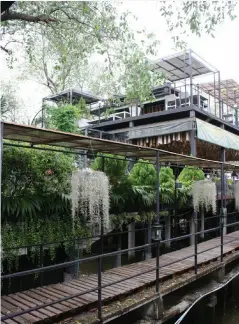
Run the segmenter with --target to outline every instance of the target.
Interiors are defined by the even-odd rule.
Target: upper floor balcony
[[[239,128],[239,85],[233,80],[221,80],[220,72],[192,51],[192,49],[187,51],[178,53],[168,57],[152,62],[151,67],[152,72],[161,72],[166,80],[164,84],[156,87],[152,89],[152,99],[146,102],[140,102],[136,99],[128,103],[125,96],[117,96],[111,100],[106,100],[101,97],[73,89],[66,90],[58,94],[47,97],[43,99],[57,102],[62,101],[69,102],[73,104],[83,98],[86,102],[90,117],[81,121],[80,127],[110,124],[122,121],[128,121],[156,115],[164,115],[191,109],[202,113],[210,118],[216,118]]]
[[[201,111],[210,116],[221,119],[221,120],[239,127],[239,86],[233,79],[221,81],[220,71],[213,67],[192,51],[181,52],[151,63],[152,71],[162,72],[166,81],[164,84],[152,89],[152,100],[141,103],[136,99],[132,102],[126,102],[126,98],[122,96],[115,101],[110,103],[107,101],[97,103],[92,107],[91,112],[94,117],[90,124],[101,124],[107,122],[136,117],[148,114],[160,113],[164,111],[169,113],[176,109],[185,109],[190,108]]]

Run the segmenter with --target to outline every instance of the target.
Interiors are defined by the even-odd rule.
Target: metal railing
[[[203,233],[208,233],[220,230],[220,244],[213,247],[213,249],[220,247],[220,261],[223,262],[223,246],[234,241],[239,241],[239,237],[228,236],[233,239],[226,242],[223,241],[223,229],[226,227],[238,226],[239,221],[228,224],[224,224],[222,215],[214,216],[220,219],[220,225],[203,231],[197,231],[197,226],[195,226],[195,232],[190,234],[183,235],[178,237],[150,243],[135,247],[98,255],[94,256],[61,263],[54,265],[47,266],[5,275],[2,276],[2,280],[13,278],[19,278],[23,276],[34,274],[40,274],[49,271],[68,267],[95,260],[97,260],[97,272],[98,282],[97,287],[64,297],[58,299],[50,302],[13,313],[2,316],[1,320],[3,321],[9,319],[49,306],[77,297],[93,292],[98,291],[98,297],[97,303],[98,311],[98,319],[101,324],[103,322],[102,309],[102,290],[108,287],[137,277],[155,271],[156,294],[160,292],[160,283],[159,281],[160,269],[181,261],[194,257],[194,265],[193,265],[195,274],[198,274],[198,256],[203,253],[212,250],[212,247],[198,252],[198,244],[197,237]],[[156,247],[156,263],[154,268],[134,274],[131,276],[106,284],[102,284],[102,266],[104,258],[134,251],[144,250],[148,247]],[[186,239],[193,236],[195,237],[194,252],[184,258],[178,259],[164,265],[160,265],[160,245],[169,242],[174,242]],[[34,246],[42,246],[40,244]],[[236,216],[239,216],[238,212]],[[194,222],[197,222],[196,218]],[[145,228],[139,230],[145,230]],[[115,236],[118,233],[114,233]],[[85,239],[84,237],[79,239]]]

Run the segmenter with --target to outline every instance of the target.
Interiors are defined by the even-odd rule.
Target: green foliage
[[[83,98],[82,97],[80,101],[77,105],[63,104],[63,103],[57,107],[58,108],[54,107],[47,106],[46,109],[48,127],[59,130],[65,132],[75,133],[79,132],[79,129],[77,125],[78,120],[87,114],[88,112],[87,113],[85,102]]]
[[[181,172],[178,178],[178,181],[184,184],[191,184],[195,181],[202,180],[206,177],[205,176],[204,172],[200,169],[196,167],[192,167],[189,166],[185,167],[184,168]]]
[[[236,17],[235,13],[237,4],[237,1],[174,1],[169,4],[167,1],[162,1],[160,4],[160,12],[166,20],[168,27],[169,31],[177,46],[186,45],[186,42],[183,45],[182,38],[186,41],[189,36],[189,32],[200,37],[204,33],[208,34],[213,37],[216,27],[222,24],[228,17],[233,21]]]
[[[182,208],[187,207],[192,205],[192,184],[196,181],[205,179],[205,175],[203,171],[200,169],[196,167],[186,166],[180,173],[178,179],[178,181],[182,183],[182,188],[178,189],[177,191],[178,195],[179,207]]]
[[[2,221],[7,221],[19,219],[23,220],[27,217],[33,217],[41,214],[43,216],[49,213],[59,213],[68,210],[69,206],[69,202],[65,197],[69,192],[70,187],[69,176],[74,167],[73,163],[74,161],[73,157],[66,155],[62,153],[36,150],[32,149],[12,147],[5,146],[3,152],[2,185]]]
[[[21,100],[17,97],[16,92],[16,86],[14,83],[6,82],[1,82],[1,86],[0,105],[0,115],[2,119],[3,120],[7,121],[18,122],[19,124],[19,120],[24,119],[23,117],[22,119],[22,108],[22,104]]]
[[[151,164],[141,163],[136,163],[131,171],[130,177],[135,185],[138,186],[140,190],[144,190],[145,194],[142,196],[146,201],[146,205],[150,206],[156,203],[156,170],[155,166]],[[160,202],[168,205],[173,202],[174,196],[174,191],[175,185],[173,171],[170,167],[161,167],[159,176],[160,188]],[[147,200],[150,202],[147,204]]]
[[[134,165],[130,173],[130,177],[132,180],[134,185],[137,185],[154,186],[155,189],[156,183],[156,170],[154,165],[153,164],[145,163],[141,163],[144,161],[140,160],[139,161],[139,162],[134,164]]]
[[[14,42],[22,41],[24,45],[22,49],[28,62],[25,73],[33,74],[38,81],[47,87],[53,94],[75,84],[83,88],[86,83],[88,88],[97,92],[110,94],[118,93],[121,88],[127,89],[128,97],[134,98],[140,92],[139,101],[149,93],[149,83],[154,83],[146,63],[145,59],[147,54],[153,55],[157,53],[158,43],[152,34],[147,34],[145,30],[141,30],[137,33],[132,31],[131,24],[133,17],[127,12],[122,12],[114,2],[85,2],[75,1],[71,2],[52,1],[48,2],[16,2],[2,18],[2,25],[4,25],[4,34],[1,49],[9,48],[9,53],[17,54],[18,48],[14,46]],[[88,75],[91,69],[88,60],[90,56],[96,54],[102,57],[101,67],[97,78],[92,77],[89,83]],[[15,17],[10,14],[15,11]]]
[[[122,78],[122,84],[125,90],[126,96],[126,100],[131,103],[138,102],[142,102],[153,99],[152,94],[152,89],[155,85],[159,85],[163,83],[164,79],[162,73],[152,73],[150,69],[150,64],[144,54],[140,52],[135,52],[137,53],[133,53],[127,61],[127,65],[131,68],[127,68]]]
[[[161,167],[160,170],[160,200],[163,204],[167,204],[168,205],[172,203],[173,203],[174,199],[175,183],[175,181],[173,171],[170,167]]]
[[[110,154],[104,154],[104,158],[100,157],[96,157],[96,158],[92,164],[92,169],[95,170],[104,171],[107,176],[108,176],[111,188],[110,190],[111,206],[111,210],[119,209],[123,211],[126,204],[132,192],[132,185],[130,180],[127,175],[128,161],[123,158],[125,157],[119,156],[114,156]],[[118,157],[120,160],[112,159],[112,157]]]
[[[28,221],[21,224],[5,223],[2,227],[2,249],[4,252],[3,259],[7,260],[7,270],[11,272],[13,265],[17,270],[19,259],[19,249],[13,249],[20,246],[36,245],[43,243],[51,243],[65,241],[63,244],[66,250],[74,245],[72,240],[86,237],[90,235],[89,230],[77,224],[72,232],[72,223],[70,218],[61,219],[59,216],[52,219],[38,219]],[[40,248],[38,247],[27,248],[27,253],[37,264],[40,260]],[[48,244],[44,246],[49,250],[52,261],[55,257],[56,250],[58,246],[57,244]],[[78,241],[78,245],[80,246],[80,241]],[[2,269],[3,272],[6,269]]]
[[[115,215],[111,215],[111,220],[114,229],[122,230],[123,225],[127,225],[133,222],[143,222],[141,223],[152,222],[156,217],[156,213],[154,212],[141,212],[139,213],[123,213]],[[168,216],[168,212],[167,211],[163,211],[159,213],[161,217],[166,217]]]

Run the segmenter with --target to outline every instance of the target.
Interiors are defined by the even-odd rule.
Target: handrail
[[[122,279],[103,285],[101,284],[100,286],[78,293],[64,297],[58,299],[44,304],[29,308],[29,309],[6,315],[2,317],[1,318],[2,321],[16,317],[30,312],[35,311],[41,308],[53,305],[60,302],[69,300],[69,299],[81,296],[94,291],[99,290],[101,291],[103,289],[121,282],[126,281],[151,272],[161,268],[163,268],[173,264],[192,257],[195,255],[193,254],[192,254],[188,256],[174,261],[165,265],[152,268],[149,270],[144,271]],[[212,250],[212,248],[210,248],[197,253],[199,254],[203,253],[207,251]],[[103,255],[99,255],[97,259],[98,259],[98,265],[101,259],[102,260]],[[224,243],[224,245],[236,240],[239,240],[239,238],[236,238],[228,242]],[[101,306],[102,309],[102,301],[98,299],[98,302]],[[220,246],[221,245],[217,245],[213,249]],[[97,271],[100,272],[101,274],[101,271]],[[100,269],[100,267],[97,268]]]
[[[207,251],[220,247],[221,261],[223,257],[223,246],[231,242],[235,241],[239,241],[239,238],[235,238],[231,235],[232,240],[225,242],[221,239],[220,244],[208,249],[198,252],[197,247],[193,253],[183,258],[175,260],[169,263],[159,266],[159,253],[157,253],[156,262],[156,267],[150,269],[119,280],[114,282],[103,285],[101,281],[102,263],[102,259],[106,257],[113,256],[131,251],[135,251],[143,249],[150,246],[157,246],[159,252],[159,245],[162,243],[177,241],[194,236],[196,238],[199,234],[204,233],[209,233],[221,229],[222,231],[223,226],[227,227],[232,226],[239,224],[239,221],[231,224],[223,225],[222,221],[219,226],[205,230],[201,231],[197,231],[193,233],[166,240],[161,241],[153,242],[136,247],[126,249],[103,254],[103,253],[99,255],[75,260],[54,265],[42,267],[6,275],[2,276],[2,279],[7,279],[19,277],[35,273],[42,273],[42,272],[66,267],[93,260],[97,260],[98,264],[98,287],[84,291],[76,294],[63,297],[53,301],[11,314],[5,315],[0,319],[3,321],[9,319],[40,309],[40,308],[50,306],[60,302],[68,300],[72,298],[77,297],[98,290],[98,317],[101,323],[102,321],[102,298],[101,293],[102,289],[124,281],[129,280],[150,272],[156,271],[156,288],[158,292],[159,287],[157,286],[159,283],[159,273],[160,269],[181,261],[187,259],[194,257],[194,263],[195,273],[197,273],[197,269],[198,263],[197,256]],[[195,248],[197,245],[197,240],[195,240]]]

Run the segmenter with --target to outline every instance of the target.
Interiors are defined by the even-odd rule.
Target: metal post
[[[227,95],[226,95],[227,109],[227,116],[229,112],[228,109],[228,79],[226,82],[226,89]]]
[[[3,154],[3,138],[4,126],[3,122],[0,121],[0,192],[2,192],[2,187],[1,189],[2,183],[2,170]],[[2,210],[2,195],[0,195],[0,210]]]
[[[160,241],[158,241],[157,244],[156,259],[156,292],[158,295],[160,291],[159,286],[159,263],[160,247]]]
[[[192,152],[190,152],[192,156],[196,156],[197,152],[196,154],[196,140],[195,135],[195,131],[194,129],[190,131],[190,151]]]
[[[200,91],[199,84],[197,84],[197,89],[198,95],[197,93],[198,97],[198,108],[200,109],[201,108],[200,97]],[[203,110],[203,107],[202,108]]]
[[[239,113],[238,112],[239,108],[237,107],[235,110],[235,121],[237,128],[239,125]]]
[[[136,99],[136,116],[138,116],[138,99]]]
[[[42,101],[42,116],[41,127],[44,128],[44,118],[45,114],[44,107],[44,98]]]
[[[156,215],[158,224],[160,224],[160,200],[159,202],[160,194],[160,181],[159,177],[160,173],[159,162],[159,151],[157,151],[156,160]]]
[[[152,224],[150,220],[148,223],[147,243],[149,244],[147,250],[146,256],[146,260],[150,259],[152,256],[152,251],[150,243],[151,243],[152,233]]]
[[[102,280],[101,275],[102,263],[102,259],[100,256],[98,259],[98,318],[100,323],[103,323],[102,314]]]
[[[220,259],[222,263],[223,261],[223,227],[224,221],[223,204],[224,186],[224,166],[222,162],[221,165],[221,204],[220,221],[220,228],[221,244],[221,248]]]
[[[104,252],[104,221],[102,211],[101,213],[101,254],[105,253]],[[102,158],[102,172],[104,172],[105,166],[105,160],[103,156]],[[101,263],[102,265],[102,260]]]
[[[121,250],[121,241],[122,241],[121,237],[121,233],[118,234],[117,243],[118,247],[117,245],[117,251],[120,252]],[[120,267],[121,265],[121,253],[118,253],[116,256],[116,267]]]
[[[211,107],[210,98],[211,96],[209,91],[208,105],[208,112],[211,113]]]
[[[222,107],[221,103],[222,105],[221,98],[221,82],[220,75],[220,71],[218,71],[218,78],[219,92],[219,116],[222,120]]]
[[[71,106],[73,101],[72,100],[72,89],[70,89],[70,102]]]
[[[44,265],[44,255],[43,244],[41,244],[40,247],[40,267],[43,267]],[[44,280],[43,276],[44,274],[43,270],[40,274],[40,285],[43,286],[44,284]]]
[[[160,175],[159,158],[159,151],[157,151],[156,160],[156,215],[157,223],[160,224],[160,178],[159,180]],[[157,242],[156,262],[156,291],[159,295],[159,263],[160,245],[160,241]]]
[[[216,105],[216,84],[215,71],[214,73],[214,96],[213,94],[214,98],[214,108],[215,116],[217,116]]]
[[[178,170],[176,167],[175,172],[175,183],[174,194],[175,198],[174,196],[175,199],[174,204],[175,202],[174,211],[174,216],[176,216],[177,208],[177,189],[176,184],[178,172]]]
[[[190,79],[190,107],[193,103],[193,86],[192,79],[193,81],[192,72],[192,52],[190,48],[189,53],[189,63]]]
[[[195,237],[195,241],[194,248],[195,246],[194,253],[195,253],[194,258],[195,263],[194,266],[195,274],[197,274],[197,269],[198,271],[197,266],[198,266],[197,261],[197,255],[198,257],[197,253],[198,255],[197,246],[198,242],[197,241],[197,233],[196,235],[197,231],[197,214],[198,213],[194,212],[194,224],[195,222],[194,226],[195,234],[194,233]]]

